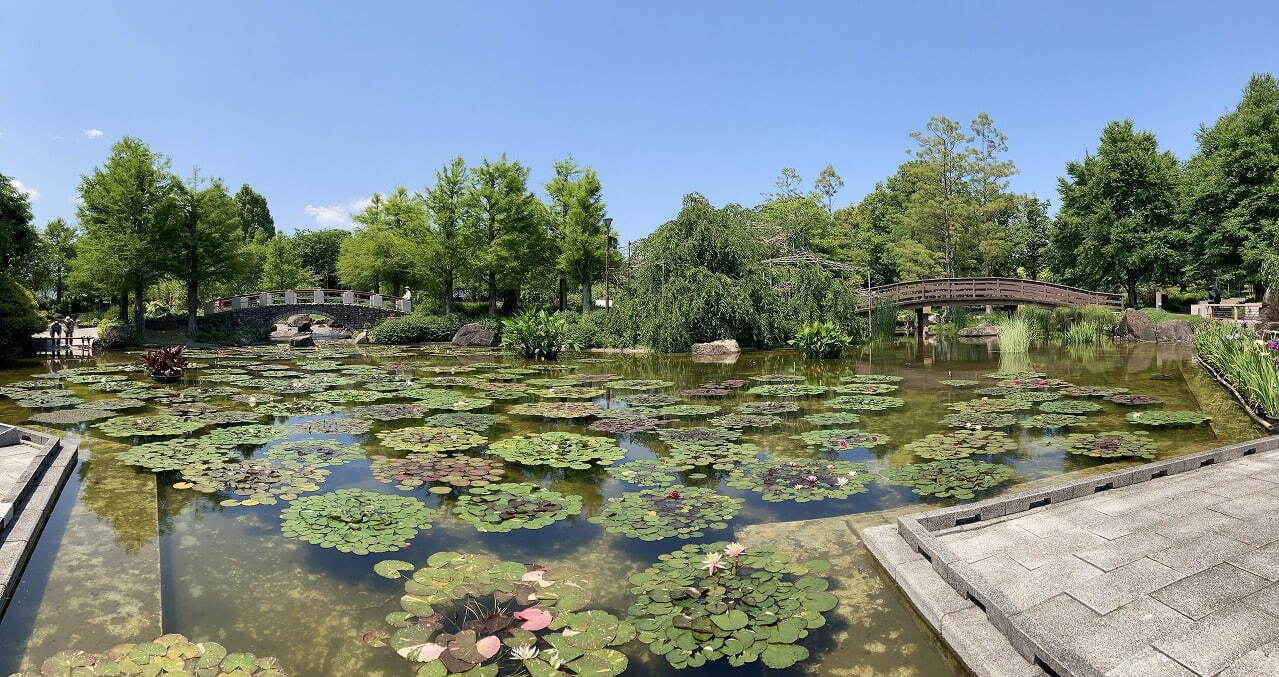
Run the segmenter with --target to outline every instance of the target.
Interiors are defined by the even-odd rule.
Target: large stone
[[[456,346],[483,347],[490,347],[498,345],[498,337],[497,333],[487,329],[478,323],[468,323],[459,328],[452,339],[452,344]]]
[[[309,333],[305,333],[303,334],[298,334],[290,339],[289,344],[292,347],[314,347],[315,343],[311,334]]]
[[[1188,321],[1177,319],[1171,319],[1155,325],[1155,340],[1160,343],[1179,343],[1188,344],[1193,343],[1193,331]]]
[[[353,337],[352,342],[357,345],[362,345],[369,343],[368,331],[360,331]]]
[[[1155,324],[1148,315],[1137,310],[1129,308],[1124,310],[1115,329],[1116,339],[1125,340],[1144,341],[1148,342],[1156,340]]]
[[[1259,313],[1259,320],[1263,323],[1279,323],[1279,287],[1272,287],[1267,291],[1262,300],[1262,304]]]
[[[738,343],[735,339],[725,339],[704,343],[694,343],[692,346],[692,354],[704,356],[709,355],[726,355],[740,353],[741,349]]]
[[[306,333],[310,331],[312,323],[310,316],[306,314],[296,314],[288,317],[286,323],[288,326],[296,328],[298,334]]]
[[[958,330],[957,335],[963,337],[983,337],[998,336],[1000,332],[999,327],[989,324],[983,323],[973,327],[968,327]]]

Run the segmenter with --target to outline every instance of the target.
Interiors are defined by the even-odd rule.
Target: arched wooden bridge
[[[874,287],[860,292],[871,304],[888,303],[900,309],[919,309],[934,306],[965,305],[991,305],[1034,304],[1052,306],[1069,306],[1098,305],[1122,310],[1123,304],[1122,295],[1091,291],[1059,284],[1012,278],[940,278],[907,281]]]
[[[205,318],[225,317],[237,324],[247,324],[269,330],[276,322],[295,314],[317,314],[332,318],[347,327],[358,328],[368,327],[388,317],[407,314],[412,310],[411,300],[362,291],[317,289],[298,289],[255,292],[211,300],[204,305]]]

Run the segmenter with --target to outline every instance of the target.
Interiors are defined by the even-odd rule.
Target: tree
[[[911,280],[937,278],[944,274],[942,254],[934,251],[909,238],[905,238],[890,243],[887,248],[888,252],[901,280]]]
[[[926,132],[915,131],[911,135],[917,145],[915,155],[919,162],[909,165],[917,175],[918,187],[912,198],[907,218],[913,225],[911,236],[921,244],[942,251],[945,276],[953,277],[957,274],[957,252],[967,204],[967,152],[964,145],[974,140],[963,132],[959,124],[944,116],[935,116],[926,124]]]
[[[261,279],[258,285],[264,290],[283,290],[312,287],[315,283],[315,275],[299,264],[293,241],[281,233],[277,233],[274,237],[266,241]]]
[[[471,236],[475,243],[473,263],[486,280],[489,303],[489,315],[496,318],[499,281],[517,303],[520,284],[531,268],[545,262],[547,238],[543,225],[548,218],[542,205],[527,188],[528,169],[518,162],[508,161],[504,154],[496,161],[486,160],[473,171],[468,203],[475,216],[471,224]],[[505,307],[507,313],[513,312],[515,307]]]
[[[338,229],[325,229],[313,231],[304,230],[294,233],[291,239],[298,261],[302,267],[314,273],[320,286],[326,288],[337,288],[339,284],[338,261],[342,244],[351,236],[349,231]]]
[[[1201,127],[1198,133],[1198,152],[1186,163],[1185,207],[1187,223],[1192,224],[1197,253],[1190,263],[1191,272],[1204,280],[1219,280],[1233,288],[1251,283],[1257,296],[1264,293],[1263,267],[1279,254],[1279,81],[1273,74],[1259,74],[1251,78],[1236,109],[1220,118],[1210,127]]]
[[[469,236],[473,231],[471,227],[473,216],[467,199],[470,177],[463,158],[455,157],[435,173],[435,184],[427,189],[425,196],[426,209],[429,215],[429,230],[427,247],[426,264],[439,279],[442,292],[443,307],[446,315],[451,314],[453,306],[453,295],[458,283],[458,277],[465,268],[468,260]]]
[[[67,281],[76,253],[76,243],[78,236],[76,229],[68,225],[64,219],[58,218],[47,223],[41,235],[41,270],[44,284],[42,288],[46,288],[52,292],[55,302],[60,306],[67,288]]]
[[[32,221],[32,214],[28,195],[18,190],[9,177],[0,173],[0,275],[10,275],[23,282],[30,283],[34,267],[39,239]]]
[[[235,200],[239,223],[244,241],[252,241],[259,234],[263,234],[268,239],[274,237],[276,231],[273,218],[268,207],[267,200],[246,183],[241,186],[235,196]]]
[[[1049,239],[1056,271],[1067,282],[1097,288],[1120,285],[1126,289],[1130,306],[1137,307],[1137,284],[1164,282],[1179,270],[1178,254],[1185,239],[1176,219],[1180,175],[1177,160],[1170,152],[1160,152],[1153,132],[1135,132],[1131,120],[1110,122],[1103,131],[1097,155],[1087,154],[1082,162],[1067,163],[1067,177],[1058,179],[1061,208]]]
[[[799,187],[802,183],[802,178],[796,169],[789,167],[783,167],[780,171],[778,176],[774,184],[778,191],[774,196],[787,196],[792,197],[800,195]]]
[[[814,190],[821,198],[825,203],[828,214],[833,215],[834,211],[833,206],[833,199],[844,186],[844,182],[840,176],[836,173],[832,165],[828,164],[820,173],[814,184]]]
[[[168,242],[171,255],[169,273],[184,283],[188,336],[195,336],[197,329],[197,310],[200,306],[202,286],[232,279],[240,263],[239,253],[244,240],[241,230],[237,200],[232,197],[220,180],[213,180],[204,188],[198,174],[193,174],[191,181],[177,188],[178,213],[172,239]]]
[[[591,168],[580,169],[571,158],[556,163],[556,177],[545,186],[551,199],[549,207],[552,223],[556,224],[553,230],[558,232],[560,243],[557,266],[562,278],[580,285],[582,296],[582,312],[589,312],[593,307],[592,281],[604,274],[605,236],[603,225],[606,208],[601,195],[602,189],[597,173]]]
[[[391,294],[399,294],[405,284],[416,283],[423,278],[419,271],[422,263],[421,249],[426,239],[427,217],[422,197],[400,186],[387,195],[375,194],[363,212],[352,217],[360,225],[341,245],[338,261],[338,273],[343,283],[354,288],[364,288],[381,293],[388,286]]]
[[[163,275],[169,256],[168,248],[178,212],[176,197],[181,182],[169,172],[169,161],[135,137],[125,137],[115,144],[105,164],[83,178],[79,187],[80,205],[77,212],[83,231],[72,275],[83,283],[120,297],[122,321],[126,319],[128,294],[134,294],[134,327],[140,336],[144,327],[144,289]]]
[[[1011,245],[1010,262],[1015,271],[1020,271],[1026,278],[1034,280],[1045,270],[1051,225],[1051,220],[1048,214],[1050,203],[1032,194],[1019,200],[1015,214],[1009,228],[1009,238]]]

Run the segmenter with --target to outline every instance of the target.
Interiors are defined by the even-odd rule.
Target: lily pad
[[[574,402],[538,402],[514,405],[508,409],[508,413],[520,415],[562,419],[586,418],[597,416],[601,410],[593,404]]]
[[[1127,414],[1125,418],[1129,423],[1152,426],[1167,427],[1175,427],[1199,425],[1212,419],[1200,412],[1189,410],[1147,410]]]
[[[577,496],[561,494],[530,483],[505,483],[470,488],[468,492],[459,496],[453,511],[458,518],[473,525],[481,532],[507,532],[516,529],[538,529],[573,515],[580,514],[582,510],[582,499]]]
[[[980,384],[980,381],[969,379],[946,379],[939,382],[943,385],[954,388],[966,388],[975,386]]]
[[[675,404],[679,402],[679,398],[672,395],[653,393],[640,393],[642,394],[629,395],[622,398],[622,401],[633,406],[660,407]]]
[[[1104,386],[1071,386],[1060,390],[1064,395],[1074,397],[1106,397],[1129,392],[1129,388]]]
[[[710,419],[709,423],[715,427],[736,429],[749,428],[768,428],[782,424],[782,419],[776,416],[757,414],[730,414]]]
[[[752,387],[746,392],[751,395],[775,397],[807,397],[825,394],[828,390],[823,386],[800,383],[777,383]]]
[[[202,463],[211,464],[231,462],[239,459],[240,455],[230,445],[218,444],[202,438],[187,438],[153,442],[134,446],[115,455],[116,460],[129,465],[143,467],[155,472],[180,470],[190,465]]]
[[[707,416],[719,412],[721,408],[715,405],[687,404],[676,404],[659,408],[657,413],[661,416],[680,417],[696,417]]]
[[[615,479],[644,487],[656,487],[672,485],[678,483],[678,477],[672,472],[668,466],[658,459],[642,459],[606,468],[606,473]]]
[[[789,438],[802,441],[805,445],[838,450],[857,448],[871,448],[885,444],[892,440],[889,436],[876,433],[870,433],[855,429],[820,429],[805,432],[797,435],[793,435]]]
[[[331,418],[286,424],[286,430],[296,433],[319,435],[358,435],[368,433],[372,427],[369,421],[357,418]]]
[[[265,458],[287,464],[298,464],[315,467],[323,467],[341,465],[366,458],[363,452],[358,445],[344,443],[329,439],[287,440],[268,448],[264,455]]]
[[[1030,428],[1052,429],[1066,427],[1090,426],[1096,425],[1085,416],[1064,414],[1038,414],[1020,419],[1018,423],[1021,427]]]
[[[888,483],[910,487],[913,492],[920,495],[964,499],[971,499],[979,492],[987,490],[1009,481],[1016,477],[1013,469],[1005,465],[979,462],[968,459],[954,459],[891,467],[882,471],[881,475]]]
[[[207,426],[205,422],[167,414],[156,414],[137,416],[118,416],[93,425],[104,434],[114,437],[175,436],[189,433]]]
[[[485,457],[452,456],[430,452],[415,452],[401,458],[390,458],[382,456],[372,456],[370,470],[374,478],[382,482],[395,483],[397,489],[408,490],[432,483],[437,483],[454,487],[484,486],[501,479],[503,475],[503,464],[498,460]]]
[[[1013,415],[1004,413],[972,412],[961,412],[943,416],[940,422],[951,427],[976,429],[989,428],[1006,428],[1015,424],[1017,420]]]
[[[207,433],[203,438],[215,443],[242,446],[256,446],[265,444],[287,437],[287,432],[278,426],[255,424],[257,425],[243,425],[220,428]]]
[[[773,415],[799,412],[799,405],[793,401],[769,401],[749,402],[741,403],[735,411],[745,414]]]
[[[758,491],[766,501],[776,502],[789,500],[799,502],[805,502],[833,498],[845,498],[851,495],[867,491],[866,485],[875,477],[864,464],[838,460],[834,461],[806,458],[773,457],[765,460],[749,462],[740,466],[729,475],[726,483],[730,486]]]
[[[461,428],[447,427],[419,426],[379,432],[378,437],[385,446],[395,449],[419,452],[456,451],[471,449],[485,444],[487,440],[483,435]]]
[[[1046,413],[1077,415],[1085,414],[1101,410],[1103,406],[1097,403],[1085,400],[1075,400],[1066,399],[1062,400],[1050,401],[1040,404],[1039,409]]]
[[[246,653],[230,653],[221,645],[215,642],[194,642],[180,634],[166,634],[144,644],[121,644],[99,654],[75,650],[59,652],[43,662],[39,672],[16,673],[16,677],[40,677],[71,675],[199,675],[209,677],[282,677],[289,673],[277,658],[261,657]]]
[[[743,500],[718,494],[711,490],[695,487],[676,486],[671,488],[651,489],[625,493],[620,496],[607,498],[598,515],[588,518],[590,522],[603,525],[607,531],[649,541],[671,538],[701,538],[706,530],[727,529],[727,521],[738,513]]]
[[[840,426],[855,425],[859,423],[861,419],[860,415],[849,412],[822,412],[806,415],[802,418],[807,422],[815,426]]]
[[[1134,406],[1158,404],[1163,403],[1163,399],[1157,396],[1138,394],[1129,394],[1120,393],[1104,397],[1108,401],[1118,404],[1129,406]]]
[[[658,460],[662,465],[673,470],[689,470],[708,467],[717,470],[731,470],[745,463],[754,461],[761,450],[753,444],[734,444],[717,440],[714,444],[691,443],[687,442],[674,444],[668,452]]]
[[[1072,454],[1081,455],[1105,459],[1128,458],[1154,459],[1158,453],[1158,445],[1143,431],[1128,432],[1116,431],[1089,434],[1072,434],[1055,441]]]
[[[371,552],[391,552],[408,547],[410,541],[420,530],[429,529],[438,513],[415,498],[378,493],[352,488],[297,499],[281,512],[283,535],[318,545],[356,554],[367,554]]]
[[[827,400],[824,404],[830,409],[869,411],[879,411],[903,406],[905,403],[903,399],[897,397],[874,395],[846,395]]]
[[[593,431],[614,434],[632,434],[652,431],[670,422],[664,419],[654,418],[642,418],[621,417],[617,418],[605,418],[594,422],[587,428]]]
[[[498,415],[469,412],[453,412],[436,414],[425,419],[424,423],[430,426],[443,427],[452,427],[461,428],[479,433],[484,431],[498,423],[499,419]]]
[[[277,499],[288,501],[296,499],[299,494],[317,490],[328,474],[327,470],[297,465],[283,465],[271,462],[249,460],[237,462],[208,462],[192,464],[180,469],[184,481],[174,484],[175,488],[188,488],[207,493],[226,491],[236,497],[222,502],[226,506],[243,505],[274,504]]]
[[[1016,450],[1018,446],[1018,442],[1006,433],[994,430],[960,430],[943,434],[931,434],[903,446],[904,450],[920,457],[935,460],[944,460],[966,458],[972,455],[986,455],[1003,453]]]
[[[698,427],[684,427],[680,428],[664,428],[656,431],[657,436],[663,441],[671,444],[695,442],[715,442],[723,444],[728,444],[739,438],[742,434],[740,430],[736,430],[724,428]]]
[[[540,434],[518,435],[491,443],[489,452],[510,462],[525,465],[544,465],[563,468],[588,469],[595,465],[608,465],[624,457],[626,452],[610,438],[591,436],[562,432],[549,432]]]
[[[327,402],[304,400],[294,400],[290,401],[279,401],[264,403],[257,406],[253,410],[262,414],[287,417],[296,416],[314,416],[330,414],[338,411],[337,407]]]

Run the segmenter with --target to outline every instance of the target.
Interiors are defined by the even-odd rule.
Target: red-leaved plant
[[[183,354],[184,346],[169,346],[147,352],[140,357],[143,367],[154,377],[169,378],[180,376],[187,365],[187,361]]]

